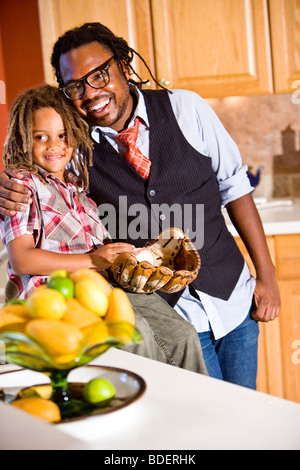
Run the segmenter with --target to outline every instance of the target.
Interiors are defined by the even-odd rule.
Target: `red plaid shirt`
[[[7,246],[12,240],[26,234],[33,234],[36,248],[59,253],[85,253],[94,249],[98,245],[103,244],[104,240],[110,237],[100,221],[96,204],[80,189],[80,197],[74,182],[80,188],[81,182],[75,175],[69,172],[67,173],[68,183],[66,184],[51,174],[40,168],[38,168],[45,181],[43,182],[36,176],[27,172],[23,182],[32,192],[33,204],[25,206],[26,212],[18,212],[15,216],[0,218],[0,228],[3,246]],[[13,271],[10,263],[8,260],[7,269],[10,286],[16,291],[12,297],[26,298],[36,287],[45,282],[47,277],[32,275],[16,275]]]

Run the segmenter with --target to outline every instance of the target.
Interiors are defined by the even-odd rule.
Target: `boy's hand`
[[[12,180],[11,178],[14,178],[22,180],[23,176],[17,169],[5,169],[0,175],[0,215],[9,216],[15,215],[19,211],[25,211],[25,207],[19,204],[26,204],[31,203],[30,192],[27,187]]]
[[[114,261],[120,254],[125,252],[130,253],[134,251],[135,247],[129,244],[120,242],[110,243],[106,245],[101,246],[91,253],[90,252],[90,257],[96,270],[102,271],[110,267]]]

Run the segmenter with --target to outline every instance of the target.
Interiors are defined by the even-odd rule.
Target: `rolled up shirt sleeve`
[[[229,177],[223,180],[218,180],[219,189],[221,200],[221,206],[222,208],[232,201],[252,192],[253,188],[250,183],[249,179],[247,175],[247,165],[243,165],[236,173]]]

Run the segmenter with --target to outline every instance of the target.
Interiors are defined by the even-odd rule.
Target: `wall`
[[[244,161],[251,169],[252,173],[256,173],[259,166],[263,165],[259,186],[256,189],[254,195],[268,197],[300,197],[300,104],[296,104],[292,94],[278,94],[273,95],[246,97],[233,97],[221,99],[213,99],[207,100],[218,115],[225,127],[238,145]]]
[[[2,159],[2,151],[5,139],[8,117],[8,109],[6,95],[6,83],[4,71],[4,67],[2,49],[1,33],[0,35],[0,157],[0,172],[3,168]]]
[[[8,117],[8,111],[12,103],[19,93],[25,89],[42,83],[44,79],[38,10],[37,0],[0,0],[0,80],[4,81],[6,89],[5,96],[5,103],[0,104],[0,146],[1,152],[0,165],[0,169],[3,169],[2,158],[2,151],[7,127]]]

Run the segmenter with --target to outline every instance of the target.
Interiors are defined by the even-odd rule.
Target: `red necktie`
[[[133,127],[124,130],[119,133],[116,138],[127,147],[125,157],[128,163],[145,179],[149,178],[151,162],[145,157],[137,147],[136,144],[140,122],[138,116],[135,120],[135,123]]]

